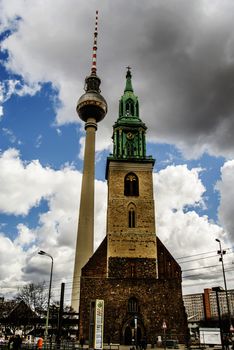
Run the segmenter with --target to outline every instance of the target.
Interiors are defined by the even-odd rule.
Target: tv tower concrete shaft
[[[92,255],[93,253],[94,231],[94,189],[95,167],[95,133],[97,129],[97,124],[95,118],[89,118],[85,125],[86,132],[85,147],[83,171],[79,216],[77,237],[75,259],[72,295],[72,308],[77,311],[79,306],[79,301],[80,279],[81,269]]]
[[[78,311],[79,307],[81,270],[93,254],[94,236],[94,190],[95,168],[95,133],[97,129],[97,123],[101,121],[105,116],[107,112],[107,104],[100,92],[100,87],[101,81],[96,72],[97,35],[98,11],[96,11],[96,16],[93,48],[91,74],[85,79],[85,92],[78,101],[76,110],[79,116],[85,123],[86,135],[84,161],[83,170],[82,185],[80,203],[80,207],[75,258],[72,293],[72,300],[71,304],[74,310]]]

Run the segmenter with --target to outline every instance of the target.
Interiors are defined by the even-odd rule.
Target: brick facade
[[[82,270],[81,287],[80,312],[80,334],[88,340],[89,334],[89,324],[90,300],[103,299],[105,303],[104,332],[104,341],[107,342],[108,337],[111,336],[111,341],[123,344],[128,343],[126,327],[132,327],[134,317],[136,316],[139,330],[141,337],[146,336],[149,343],[153,342],[158,335],[162,335],[162,324],[165,319],[167,326],[167,335],[171,334],[175,335],[183,342],[187,331],[187,327],[185,311],[182,299],[181,282],[181,271],[179,266],[159,239],[157,237],[157,244],[158,252],[161,258],[159,278],[150,278],[150,270],[155,269],[155,265],[151,259],[139,259],[139,262],[145,269],[147,275],[139,277],[130,277],[127,273],[132,262],[131,259],[113,259],[110,264],[109,268],[113,272],[112,276],[107,277],[107,262],[106,258],[107,238],[105,238],[99,248],[94,254]],[[128,300],[134,297],[137,301],[137,310],[132,311],[128,309]]]
[[[163,334],[162,325],[165,320],[167,327],[167,334],[177,338],[183,342],[187,333],[187,321],[182,297],[181,280],[181,270],[179,265],[156,235],[155,224],[155,213],[153,191],[153,180],[152,175],[154,163],[153,158],[135,159],[114,159],[110,157],[107,163],[108,196],[107,217],[107,235],[97,250],[82,269],[80,289],[80,305],[79,328],[80,336],[89,339],[90,305],[91,301],[97,299],[104,299],[104,342],[110,337],[112,343],[131,344],[134,337],[139,341],[145,336],[148,342],[154,342],[157,336]],[[130,177],[136,181],[133,187],[135,191],[129,193],[125,180]]]

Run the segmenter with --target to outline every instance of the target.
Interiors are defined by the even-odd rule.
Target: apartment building
[[[188,321],[195,322],[203,320],[207,320],[218,317],[218,309],[217,305],[219,304],[220,312],[221,316],[228,314],[227,299],[225,290],[219,291],[215,291],[210,288],[206,288],[202,293],[191,294],[183,296],[184,305],[187,313]],[[229,290],[227,293],[231,317],[234,317],[234,290]],[[217,302],[217,296],[218,297],[218,304]]]

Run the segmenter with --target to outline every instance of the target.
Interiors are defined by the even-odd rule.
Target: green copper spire
[[[141,120],[139,117],[139,106],[138,97],[134,93],[132,85],[131,74],[130,67],[127,67],[126,79],[126,83],[124,93],[121,97],[119,103],[119,116],[113,127],[113,155],[110,157],[113,159],[123,160],[140,161],[144,160],[146,161],[150,160],[152,163],[152,157],[146,157],[146,144],[145,135],[147,128],[145,124]]]

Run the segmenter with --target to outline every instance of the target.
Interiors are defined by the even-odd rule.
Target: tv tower
[[[97,51],[97,39],[98,33],[97,29],[98,21],[98,11],[96,11],[96,15],[92,61],[91,73],[85,80],[85,92],[78,101],[76,110],[79,116],[85,123],[85,129],[86,133],[82,183],[80,202],[79,217],[76,246],[74,270],[71,305],[74,310],[78,312],[79,306],[80,280],[82,266],[86,264],[93,253],[94,231],[94,192],[95,170],[95,135],[97,128],[97,123],[101,121],[105,116],[107,112],[107,104],[100,92],[100,88],[101,80],[96,74],[97,69],[96,65]]]

